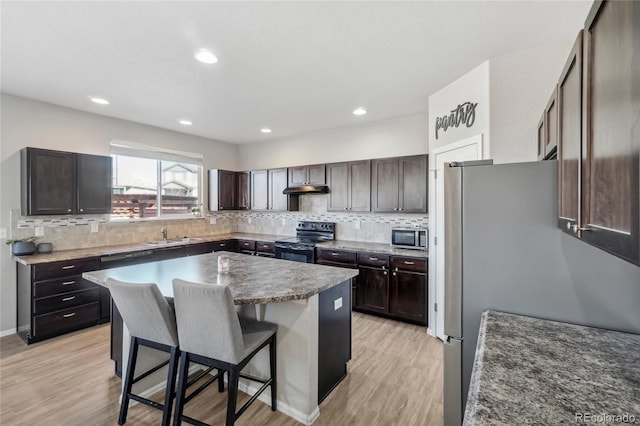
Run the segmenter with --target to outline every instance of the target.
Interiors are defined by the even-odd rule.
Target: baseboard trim
[[[0,331],[0,337],[8,336],[9,335],[15,334],[17,333],[17,329],[15,328],[11,329],[5,330],[4,331]]]

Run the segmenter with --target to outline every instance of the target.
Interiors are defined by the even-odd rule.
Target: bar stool
[[[173,287],[177,325],[181,351],[180,356],[179,376],[174,419],[174,425],[180,425],[182,421],[197,425],[207,424],[183,414],[184,406],[194,395],[186,396],[186,377],[191,362],[213,367],[221,371],[226,371],[228,376],[228,395],[226,419],[226,426],[234,425],[235,421],[267,387],[271,386],[271,409],[275,412],[277,391],[276,380],[276,337],[277,325],[271,323],[239,318],[236,312],[229,287],[221,285],[194,283],[174,278]],[[260,379],[240,372],[254,356],[267,345],[269,345],[270,363],[270,379]],[[263,384],[260,388],[236,413],[238,383],[240,376]]]
[[[130,399],[163,410],[162,426],[169,426],[171,419],[171,415],[175,393],[175,385],[179,354],[177,330],[174,311],[170,304],[162,295],[156,284],[150,283],[146,284],[130,283],[109,278],[105,281],[112,297],[131,335],[131,342],[118,422],[122,426],[126,421]],[[169,365],[164,401],[163,405],[131,392],[133,385],[163,367]],[[171,354],[169,359],[134,378],[139,345],[150,347]],[[213,378],[219,377],[219,385],[223,385],[223,376],[219,374]],[[213,369],[209,369],[189,384],[190,384]]]

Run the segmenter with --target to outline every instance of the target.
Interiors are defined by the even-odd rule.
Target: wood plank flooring
[[[348,365],[348,376],[320,406],[320,416],[314,425],[325,426],[359,425],[374,426],[399,425],[407,426],[441,425],[443,420],[442,389],[442,346],[439,340],[426,335],[425,328],[358,313],[353,313],[353,358]],[[104,325],[28,346],[15,335],[0,338],[0,426],[25,425],[34,426],[81,425],[116,425],[121,387],[120,379],[113,376],[113,364],[109,357],[109,325]],[[212,386],[188,405],[185,413],[212,424],[223,424],[226,407],[226,394],[218,394],[216,386]],[[281,412],[272,412],[267,404],[257,401],[235,423],[240,426],[269,425],[301,425]],[[161,418],[161,411],[138,404],[129,410],[127,425],[159,425]],[[239,407],[248,397],[243,394],[239,398]],[[156,399],[163,398],[160,392]]]

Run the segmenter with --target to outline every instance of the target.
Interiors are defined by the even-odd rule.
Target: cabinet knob
[[[69,209],[66,211],[70,212],[73,210]]]
[[[391,275],[396,276],[396,272],[392,272],[394,273]]]
[[[85,210],[83,209],[79,209],[80,212],[83,212]]]
[[[387,271],[384,271],[383,274],[386,275],[387,275]],[[395,273],[394,274],[395,276]]]

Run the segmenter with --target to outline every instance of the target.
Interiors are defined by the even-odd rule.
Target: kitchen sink
[[[151,241],[142,243],[145,245],[154,246],[160,246],[176,244],[183,243],[191,243],[196,241],[200,241],[203,239],[199,238],[195,238],[186,237],[182,238],[178,238],[163,240]]]

